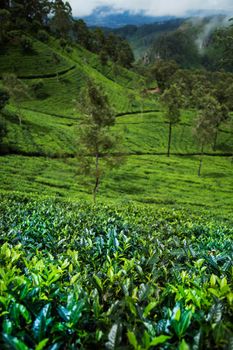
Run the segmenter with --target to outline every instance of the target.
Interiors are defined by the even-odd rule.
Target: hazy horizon
[[[87,0],[84,2],[80,0],[69,0],[73,10],[73,15],[82,17],[92,14],[95,9],[102,6],[107,6],[112,9],[112,11],[120,13],[124,11],[129,11],[133,13],[142,14],[150,16],[184,16],[190,11],[206,10],[216,12],[216,11],[223,12],[221,11],[227,12],[226,11],[233,14],[233,5],[232,0],[207,0],[204,2],[201,0],[180,0],[179,3],[173,0],[162,1],[160,0],[115,0]]]

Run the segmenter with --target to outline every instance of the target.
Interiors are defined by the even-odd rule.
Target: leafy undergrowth
[[[225,349],[232,348],[233,339],[232,318],[232,305],[233,295],[230,288],[232,280],[232,230],[229,221],[216,221],[215,219],[180,211],[160,209],[156,211],[150,208],[131,205],[122,208],[101,206],[95,207],[83,204],[73,204],[44,200],[30,201],[12,197],[1,197],[0,208],[1,247],[0,252],[0,320],[1,328],[0,349],[51,349],[151,349]]]

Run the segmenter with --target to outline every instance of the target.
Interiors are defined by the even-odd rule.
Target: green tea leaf
[[[135,349],[139,348],[138,347],[138,344],[137,339],[134,333],[130,331],[128,331],[127,334],[128,339],[130,343],[134,348]]]
[[[65,308],[66,307],[60,305],[59,307],[58,305],[58,312],[61,317],[64,321],[69,322],[70,320],[70,316],[71,312]]]
[[[144,310],[143,315],[143,316],[145,319],[156,306],[157,304],[157,302],[150,302],[146,307]]]
[[[48,320],[50,313],[50,304],[48,304],[43,307],[43,308],[39,313],[35,320],[34,319],[33,327],[32,327],[35,338],[39,341],[43,340],[45,337],[45,336],[47,329],[47,323],[46,321]]]
[[[108,335],[108,342],[106,344],[107,349],[111,350],[115,350],[117,345],[118,335],[118,328],[119,328],[118,324],[114,324],[111,329]]]
[[[96,284],[99,290],[100,289],[102,292],[103,290],[103,285],[101,279],[96,275],[93,276],[93,277]]]
[[[35,350],[43,350],[48,342],[49,340],[49,338],[47,338],[41,341],[40,342],[36,347]]]
[[[179,346],[179,350],[190,350],[190,348],[188,344],[186,343],[184,339],[182,339],[182,341]]]
[[[25,343],[24,343],[16,337],[13,337],[7,334],[3,334],[3,339],[5,343],[9,346],[11,350],[29,350],[29,349]]]
[[[153,338],[151,342],[150,341],[150,346],[156,346],[156,345],[165,343],[167,340],[171,338],[171,336],[161,335],[160,336]]]

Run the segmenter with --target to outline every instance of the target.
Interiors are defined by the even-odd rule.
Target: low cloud
[[[180,1],[172,0],[83,0],[69,0],[73,10],[73,14],[80,17],[85,16],[90,14],[98,7],[104,6],[108,6],[115,10],[121,10],[123,11],[128,10],[134,13],[144,12],[145,15],[156,16],[169,15],[182,16],[186,14],[190,11],[202,10],[206,10],[216,12],[227,11],[233,14],[233,4],[232,0],[178,0]]]

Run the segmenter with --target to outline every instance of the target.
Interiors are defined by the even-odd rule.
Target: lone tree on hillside
[[[0,90],[0,145],[1,147],[2,140],[4,136],[5,136],[7,131],[6,129],[6,125],[5,120],[3,116],[3,112],[4,108],[6,105],[9,99],[9,95],[8,94],[5,90],[1,89]],[[0,151],[1,153],[1,148]]]
[[[80,102],[78,108],[82,110],[82,114],[79,126],[78,137],[78,146],[79,144],[78,158],[80,162],[80,169],[82,174],[94,176],[93,197],[94,203],[96,202],[96,198],[100,183],[101,180],[107,167],[111,167],[111,168],[119,166],[122,162],[122,157],[114,156],[114,153],[119,153],[120,149],[120,137],[112,132],[111,128],[115,123],[115,117],[109,103],[107,96],[102,92],[101,88],[90,81],[88,81],[87,86],[83,94],[81,104]]]
[[[220,108],[217,109],[219,109],[215,116],[214,121],[215,128],[216,130],[214,136],[213,145],[212,147],[215,152],[217,145],[217,141],[220,125],[229,119],[229,109],[225,106],[227,105],[219,105]]]
[[[183,101],[182,95],[180,90],[177,84],[172,84],[170,87],[165,90],[161,97],[161,101],[165,109],[165,118],[169,125],[168,142],[167,156],[170,157],[171,142],[172,136],[172,127],[177,124],[180,120],[180,109],[182,105]]]
[[[15,106],[16,107],[19,123],[21,126],[22,122],[21,111],[20,102],[25,99],[29,99],[30,97],[28,88],[22,81],[17,78],[15,74],[4,74],[3,77],[3,82],[4,88],[6,92],[9,96],[11,101]]]
[[[213,145],[213,144],[217,130],[216,120],[216,116],[221,115],[222,111],[221,106],[215,98],[209,95],[208,95],[203,98],[202,109],[200,109],[193,131],[194,136],[200,146],[201,150],[201,156],[198,171],[198,176],[201,176],[202,162],[203,164],[204,147],[209,145]]]

